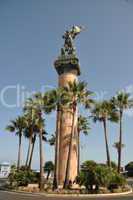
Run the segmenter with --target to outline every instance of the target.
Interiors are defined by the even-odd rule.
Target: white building
[[[4,162],[0,164],[0,178],[7,178],[9,176],[11,169],[11,167],[9,163],[5,162]]]

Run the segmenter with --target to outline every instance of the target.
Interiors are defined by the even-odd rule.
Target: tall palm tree
[[[44,114],[48,114],[50,113],[52,108],[51,107],[51,103],[49,99],[49,94],[47,93],[44,94],[38,93],[34,95],[34,104],[36,119],[36,124],[38,128],[39,132],[39,139],[40,155],[40,190],[43,190],[43,186],[44,172],[43,168],[44,164],[44,156],[43,147],[44,131],[45,133],[44,128]]]
[[[113,146],[117,151],[117,152],[119,156],[120,144],[119,142],[115,142],[113,145]],[[123,143],[121,146],[122,150],[125,146]],[[118,169],[118,166],[117,167]]]
[[[40,133],[38,128],[37,125],[35,125],[33,131],[32,145],[31,152],[29,159],[28,168],[31,169],[31,167],[33,156],[35,145],[36,139],[39,134]],[[48,133],[43,129],[42,134],[42,140],[45,142],[47,142],[47,137],[46,137]],[[44,124],[44,129],[45,127],[45,123]],[[45,120],[43,121],[45,122]]]
[[[112,105],[109,101],[104,100],[103,102],[96,102],[94,107],[91,112],[91,118],[92,118],[94,122],[98,122],[96,121],[102,122],[104,130],[105,143],[106,149],[107,163],[109,167],[111,167],[111,163],[110,156],[108,140],[107,123],[108,120],[111,120],[112,122],[116,122],[118,121],[118,117],[117,114],[114,109]]]
[[[27,130],[27,126],[24,132],[24,136],[29,142],[27,154],[26,158],[25,167],[27,170],[28,168],[28,164],[30,152],[30,143],[29,139],[30,141],[29,137],[30,139],[29,131]]]
[[[35,111],[34,109],[35,112],[34,112],[36,120],[35,122],[37,127],[38,127],[39,133],[39,142],[40,154],[39,152],[40,156],[40,190],[43,190],[43,183],[44,175],[43,171],[44,161],[43,144],[43,136],[44,124],[44,120],[43,116],[42,109],[44,105],[43,106],[43,101],[42,94],[40,93],[36,94],[35,93],[34,100],[34,107]]]
[[[62,127],[63,110],[65,105],[68,101],[66,94],[66,92],[63,87],[62,89],[60,86],[60,88],[49,91],[44,95],[44,101],[47,106],[46,108],[45,108],[48,113],[56,110],[57,111],[57,115],[56,128],[55,137],[53,134],[53,136],[49,141],[50,145],[55,145],[55,164],[54,173],[53,186],[53,190],[58,188],[58,175],[59,157],[60,135],[61,125]]]
[[[47,178],[46,179],[48,180],[51,173],[52,172],[54,171],[54,165],[52,161],[48,161],[45,163],[44,170],[46,173],[47,171]]]
[[[33,139],[34,135],[33,137],[33,131],[32,127],[26,127],[24,135],[28,140],[29,142],[27,154],[26,160],[25,167],[30,170],[29,164],[29,160],[31,155],[33,144]]]
[[[18,116],[15,120],[11,120],[10,123],[6,128],[7,131],[11,132],[15,132],[15,133],[19,138],[18,154],[17,168],[19,171],[20,167],[21,158],[22,150],[22,137],[24,130],[26,126],[25,120],[24,116]]]
[[[25,117],[26,123],[25,135],[29,140],[29,145],[28,149],[26,162],[25,166],[30,169],[31,167],[31,163],[34,147],[36,139],[36,135],[35,132],[36,128],[35,121],[36,120],[35,109],[34,102],[32,98],[28,98],[23,109]]]
[[[64,90],[66,90],[66,93],[69,100],[69,103],[67,103],[69,108],[72,112],[72,125],[70,139],[68,154],[68,156],[66,168],[65,179],[64,184],[64,188],[67,188],[69,184],[69,177],[70,167],[71,155],[73,147],[73,141],[76,135],[77,138],[77,132],[75,135],[75,127],[77,127],[76,121],[77,111],[77,106],[79,105],[83,105],[87,107],[89,107],[89,103],[93,102],[92,101],[90,97],[90,96],[92,93],[91,92],[87,90],[87,84],[83,82],[79,82],[74,81],[73,83],[71,82],[68,83],[68,86],[64,87]]]
[[[80,134],[82,133],[87,136],[89,132],[90,128],[90,126],[87,118],[81,115],[79,115],[78,120],[78,137],[77,135],[78,139],[78,167],[77,171],[78,169],[78,173],[79,175],[80,167]]]
[[[35,146],[37,135],[38,134],[34,132],[33,135],[32,139],[32,143],[31,152],[29,156],[28,168],[30,171],[31,168],[33,156]]]
[[[111,102],[114,107],[115,105],[115,108],[119,115],[119,142],[118,157],[118,171],[120,174],[121,167],[122,151],[122,139],[123,141],[122,137],[123,133],[122,128],[122,124],[124,113],[125,110],[131,108],[133,105],[133,101],[130,97],[130,94],[123,91],[119,92],[118,92],[116,96],[111,99]]]

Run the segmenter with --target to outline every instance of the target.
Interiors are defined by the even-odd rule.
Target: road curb
[[[0,190],[1,192],[5,192],[17,194],[25,195],[38,196],[53,197],[78,197],[76,198],[81,197],[87,197],[89,198],[94,197],[101,198],[99,197],[104,197],[119,196],[124,196],[132,193],[133,192],[131,188],[130,191],[125,192],[121,193],[117,193],[101,194],[50,194],[39,192],[41,193],[34,193],[28,192],[18,191],[4,190]]]
[[[122,196],[130,194],[133,192],[131,188],[130,191],[125,192],[121,193],[116,193],[102,194],[45,194],[46,197],[102,197],[117,196]]]

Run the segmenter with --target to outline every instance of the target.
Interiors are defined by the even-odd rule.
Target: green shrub
[[[107,187],[108,187],[108,186],[110,183],[111,178],[113,174],[112,169],[108,168],[110,167],[98,165],[97,166],[95,170],[97,182],[98,186]]]
[[[85,186],[87,190],[93,190],[93,184],[94,186],[97,182],[96,178],[95,171],[91,171],[90,170],[86,171],[81,171],[78,177],[77,178],[78,182],[80,185],[84,185]]]
[[[107,165],[103,164],[96,164],[95,162],[91,161],[87,161],[83,163],[81,171],[79,175],[76,180],[77,180],[77,183],[81,185],[84,185],[88,191],[89,193],[89,191],[93,192],[95,189],[95,192],[98,192],[100,187],[104,187],[110,189],[110,190],[119,188],[120,186],[124,186],[126,182],[125,178],[121,175],[117,173],[116,169],[110,168]],[[95,185],[95,188],[92,187]]]
[[[38,180],[36,174],[34,172],[26,170],[20,170],[18,171],[14,171],[16,172],[12,173],[9,175],[9,179],[10,185],[19,186],[26,186],[31,183],[37,183]]]
[[[126,183],[126,179],[120,174],[119,174],[115,171],[112,175],[110,181],[109,188],[110,190],[119,188],[120,187],[125,185]]]

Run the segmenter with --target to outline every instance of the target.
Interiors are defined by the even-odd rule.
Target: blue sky
[[[133,91],[133,24],[133,4],[132,0],[71,0],[58,0],[54,1],[50,0],[0,0],[0,93],[6,86],[10,86],[18,85],[26,89],[21,88],[21,91],[39,91],[43,86],[47,85],[51,87],[56,87],[58,78],[57,74],[52,64],[59,54],[60,49],[63,44],[62,35],[67,28],[74,24],[86,26],[86,30],[80,34],[76,41],[77,52],[80,62],[82,74],[79,80],[84,80],[88,82],[88,88],[100,95],[104,91],[106,99],[112,96],[120,89],[129,88]],[[0,101],[0,161],[7,161],[14,162],[17,154],[17,137],[13,136],[5,131],[5,127],[10,119],[12,119],[22,112],[20,108],[7,108]],[[105,161],[106,157],[104,143],[103,130],[101,124],[93,125],[89,137],[82,136],[81,140],[82,146],[82,160],[91,159],[101,162]],[[124,143],[127,145],[123,152],[123,164],[127,163],[129,160],[133,160],[132,154],[133,130],[133,117],[126,115],[124,121]],[[116,160],[116,152],[111,145],[118,139],[118,125],[109,125],[109,136],[112,160]],[[47,131],[52,134],[55,130],[55,114],[47,117]],[[13,89],[8,91],[5,97],[7,103],[14,103],[16,96],[16,91]],[[50,161],[53,157],[53,150],[46,145],[45,148],[45,159]],[[37,168],[39,165],[39,156],[36,150],[33,166]],[[27,141],[23,140],[24,147],[23,160],[27,147]]]

